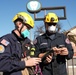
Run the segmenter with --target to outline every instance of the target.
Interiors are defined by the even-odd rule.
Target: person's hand
[[[41,58],[29,58],[28,60],[24,59],[26,66],[30,66],[28,67],[33,66],[34,66],[40,63],[41,62]]]
[[[52,56],[54,55],[50,54],[52,55],[48,55],[46,58],[47,63],[50,63],[52,60]]]
[[[53,50],[55,55],[56,55],[61,53],[61,48],[54,47],[52,48]]]
[[[65,47],[64,46],[61,50],[60,56],[61,55],[68,55],[68,49]]]
[[[62,55],[68,55],[68,49],[65,47],[59,48],[55,47],[51,48],[54,50],[55,55],[59,54]]]

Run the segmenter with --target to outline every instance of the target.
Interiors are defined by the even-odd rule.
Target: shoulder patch
[[[0,45],[0,53],[2,53],[6,50],[5,49],[3,45]]]
[[[70,41],[67,37],[65,41],[67,44],[70,44]]]
[[[5,47],[6,46],[10,43],[6,40],[4,38],[1,42],[1,45],[2,43]]]

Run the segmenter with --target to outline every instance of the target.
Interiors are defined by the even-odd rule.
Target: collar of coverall
[[[54,39],[57,38],[61,36],[58,32],[55,33],[49,36],[47,33],[45,33],[46,37],[47,38]],[[53,38],[53,37],[54,37],[55,38]]]
[[[15,40],[22,41],[26,39],[28,37],[24,38],[20,37],[14,32],[14,29],[12,32],[15,37]]]

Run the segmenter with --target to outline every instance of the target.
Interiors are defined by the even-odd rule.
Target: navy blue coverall
[[[67,75],[66,64],[66,59],[71,59],[73,56],[73,50],[70,42],[64,34],[60,33],[56,33],[50,36],[49,37],[46,33],[42,35],[37,37],[34,43],[35,43],[36,48],[36,52],[35,53],[37,56],[41,53],[43,53],[47,51],[47,48],[51,48],[59,45],[64,45],[66,48],[67,46],[67,48],[69,52],[69,54],[67,55],[60,55],[58,54],[57,56],[53,57],[52,61],[48,64],[47,64],[43,62],[40,64],[42,69],[43,75]]]
[[[21,74],[21,70],[23,70],[26,66],[24,61],[21,61],[21,59],[23,56],[23,52],[22,48],[21,43],[20,41],[24,41],[24,42],[26,45],[30,43],[30,40],[27,38],[23,39],[19,37],[13,32],[10,34],[8,34],[2,37],[1,36],[0,43],[0,71],[3,72],[3,75],[23,75]]]

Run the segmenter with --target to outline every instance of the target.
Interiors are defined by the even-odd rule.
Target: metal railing
[[[76,57],[72,57],[74,58],[70,60],[67,60],[66,64],[67,66],[67,71],[68,75],[76,75]]]

